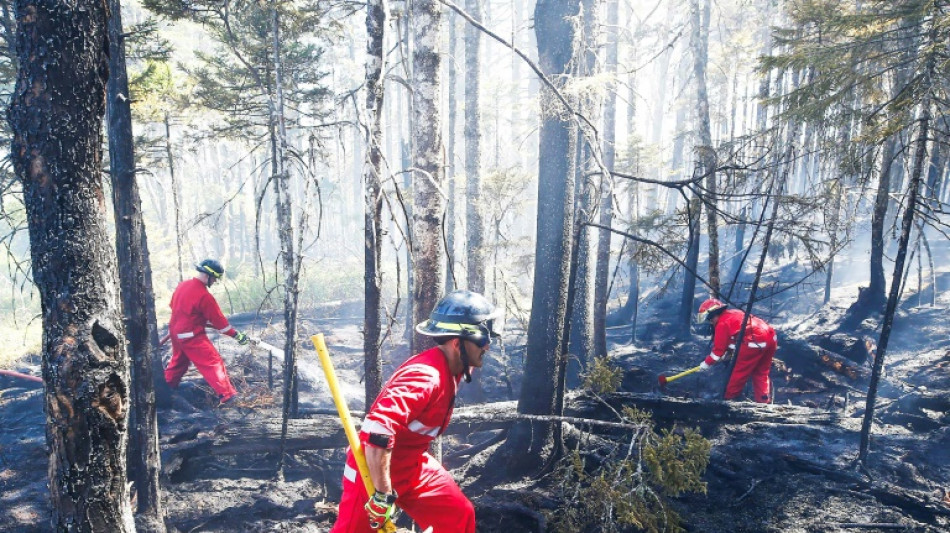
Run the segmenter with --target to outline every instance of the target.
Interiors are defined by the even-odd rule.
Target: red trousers
[[[740,395],[747,382],[751,377],[754,393],[754,401],[760,403],[771,403],[772,399],[770,394],[771,384],[769,375],[773,357],[777,349],[777,342],[773,339],[762,343],[763,347],[751,347],[746,343],[739,352],[725,394],[725,399],[732,399]]]
[[[179,339],[172,335],[173,356],[165,370],[165,381],[173,388],[177,388],[182,378],[192,362],[199,372],[216,393],[224,400],[234,396],[237,392],[229,377],[223,360],[214,346],[206,335],[201,334],[187,339]]]
[[[475,533],[475,518],[474,507],[461,491],[449,473],[428,453],[422,453],[416,465],[409,465],[408,469],[398,464],[395,457],[391,470],[393,487],[398,495],[396,505],[412,518],[424,530],[431,526],[434,533]],[[349,451],[343,479],[343,493],[339,507],[339,516],[330,533],[376,533],[370,526],[364,506],[369,499],[365,487],[357,472],[353,455]],[[413,473],[409,477],[396,476],[408,471]]]

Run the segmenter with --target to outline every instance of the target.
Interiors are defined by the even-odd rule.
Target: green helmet
[[[217,280],[221,279],[223,276],[225,271],[222,265],[218,261],[211,259],[206,259],[195,265],[197,271],[200,272],[205,273]]]
[[[416,332],[422,335],[433,337],[447,337],[456,336],[470,340],[480,345],[487,344],[490,338],[496,338],[500,336],[496,329],[496,321],[500,316],[500,312],[485,297],[480,294],[465,290],[458,290],[448,294],[440,300],[430,314],[430,318],[416,326]],[[500,328],[501,321],[497,321]]]

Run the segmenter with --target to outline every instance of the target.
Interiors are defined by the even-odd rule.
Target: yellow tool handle
[[[692,368],[675,375],[666,378],[666,383],[676,380],[685,376],[696,372],[700,370],[700,365]]]
[[[318,354],[323,370],[325,374],[347,438],[360,474],[368,495],[375,494],[375,488],[371,479],[365,457],[344,397],[339,388],[335,373],[325,342],[323,334],[317,334],[310,337]],[[383,527],[377,530],[382,533],[394,533],[397,527],[388,519]]]

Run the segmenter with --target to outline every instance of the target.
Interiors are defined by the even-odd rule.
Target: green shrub
[[[599,395],[615,392],[619,389],[623,376],[623,369],[610,364],[608,357],[600,357],[594,359],[589,368],[583,377],[582,387],[586,390],[593,392]]]
[[[653,533],[682,531],[678,514],[671,507],[666,499],[687,492],[706,492],[706,485],[701,478],[708,464],[711,445],[696,429],[656,431],[649,413],[626,407],[623,412],[624,422],[640,426],[629,439],[600,446],[596,448],[575,449],[563,459],[557,473],[559,508],[548,514],[549,524],[556,533],[596,532],[605,533],[639,530]]]

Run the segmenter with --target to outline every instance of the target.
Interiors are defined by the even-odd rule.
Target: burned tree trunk
[[[931,99],[929,91],[920,104],[919,129],[912,173],[909,181],[901,234],[899,239],[890,292],[883,319],[877,354],[874,360],[867,397],[865,415],[862,425],[859,458],[862,463],[866,463],[869,451],[871,426],[873,421],[878,386],[883,368],[883,362],[887,347],[899,298],[901,281],[911,231],[914,225],[919,188],[922,180],[924,162],[926,157],[931,115]],[[924,74],[928,81],[932,79],[935,59],[932,55],[928,58],[927,68]]]
[[[33,278],[40,296],[43,330],[42,352],[53,530],[135,532],[126,480],[127,419],[129,404],[129,366],[119,304],[114,251],[109,242],[101,176],[101,138],[108,65],[108,10],[105,2],[70,3],[53,0],[34,1],[24,0],[16,2],[18,73],[8,115],[13,132],[12,159],[16,175],[22,183],[31,247]]]
[[[607,0],[606,31],[607,35],[606,58],[605,68],[608,79],[604,109],[604,165],[607,171],[612,172],[615,166],[616,152],[615,140],[616,136],[617,84],[614,78],[617,74],[618,64],[618,31],[619,9],[618,0]],[[596,259],[593,316],[594,354],[599,357],[607,356],[606,335],[609,269],[610,261],[611,231],[600,230],[598,240]],[[607,227],[611,226],[613,219],[613,177],[606,174],[600,177],[600,224]],[[627,103],[632,106],[632,102]]]
[[[524,375],[533,376],[523,384],[518,405],[519,413],[549,415],[559,411],[556,400],[563,383],[558,380],[558,369],[565,363],[562,343],[565,333],[567,290],[571,256],[573,220],[573,198],[572,133],[574,126],[550,89],[545,88],[543,95],[545,102],[539,137],[539,170],[537,232],[531,317],[529,322]],[[538,0],[535,10],[535,32],[537,36],[540,68],[557,84],[562,84],[572,56],[574,28],[569,18],[576,16],[579,11],[580,0]],[[530,470],[539,466],[552,446],[554,433],[552,425],[523,422],[514,426],[509,434],[505,447],[510,454],[511,471]]]
[[[285,339],[284,344],[284,381],[282,434],[286,433],[288,418],[296,415],[298,395],[298,382],[296,353],[297,347],[296,339],[298,306],[300,261],[295,251],[295,236],[302,233],[302,229],[295,230],[289,171],[289,152],[285,116],[280,31],[280,15],[276,4],[271,7],[272,47],[274,67],[274,80],[275,100],[271,108],[271,118],[276,135],[275,182],[277,220],[283,270]],[[277,470],[278,479],[283,478],[284,452],[284,442],[282,438]]]
[[[720,290],[719,248],[717,208],[716,154],[712,143],[709,108],[706,81],[706,73],[708,53],[708,32],[710,12],[709,0],[691,0],[690,5],[693,21],[692,30],[694,74],[697,96],[696,106],[699,144],[696,149],[700,162],[701,173],[705,176],[706,215],[708,242],[708,278],[712,297],[718,297]]]
[[[382,135],[381,125],[383,108],[384,88],[382,77],[385,57],[383,47],[387,14],[385,0],[373,0],[367,7],[366,22],[367,34],[366,85],[366,151],[363,171],[364,191],[364,299],[364,339],[365,405],[370,406],[382,388],[382,365],[379,354],[381,290],[381,220],[382,206],[381,187]]]
[[[158,386],[153,381],[154,362],[161,370],[161,360],[152,352],[158,341],[150,261],[138,187],[136,182],[131,111],[122,27],[120,1],[110,0],[109,37],[110,74],[107,86],[108,135],[119,273],[127,340],[132,363],[132,404],[130,410],[129,472],[136,489],[137,511],[143,518],[140,529],[161,533],[165,530],[159,482],[160,462],[155,398]],[[169,392],[162,373],[161,389],[167,397]]]
[[[444,280],[442,225],[444,206],[442,187],[444,179],[440,104],[440,61],[439,50],[441,19],[441,4],[436,0],[417,0],[411,4],[410,14],[412,18],[415,44],[412,55],[412,98],[413,110],[412,137],[414,142],[413,167],[412,258],[413,280],[413,323],[417,324],[426,319],[442,294]],[[414,333],[414,350],[428,345],[426,337]]]

